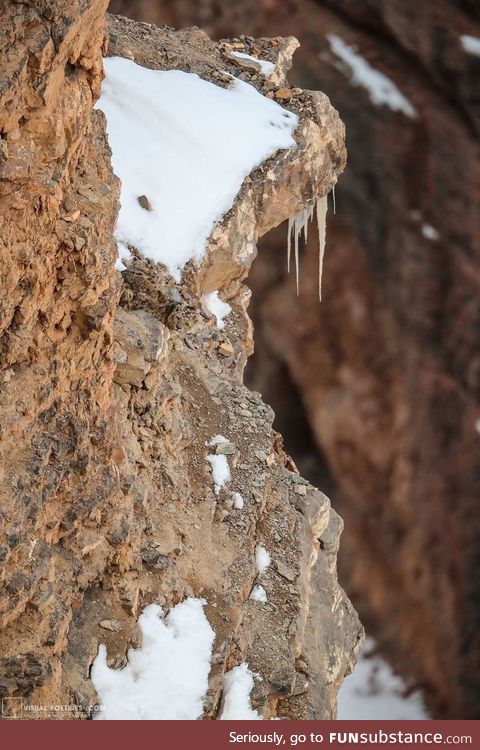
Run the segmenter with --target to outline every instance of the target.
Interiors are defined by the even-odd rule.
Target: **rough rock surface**
[[[220,69],[239,70],[228,57],[229,49],[196,30],[177,33],[113,18],[105,30],[103,0],[48,4],[40,2],[6,3],[0,22],[2,68],[0,122],[1,289],[0,302],[1,505],[0,526],[0,696],[23,696],[35,705],[77,705],[68,718],[86,718],[96,698],[88,676],[99,642],[106,642],[110,665],[122,666],[127,648],[138,641],[137,617],[144,605],[155,601],[168,608],[190,595],[205,597],[207,615],[216,634],[205,716],[215,717],[221,699],[223,672],[243,660],[259,675],[251,699],[266,717],[327,718],[335,714],[335,695],[361,644],[361,625],[336,579],[336,553],[342,524],[323,493],[301,478],[272,426],[273,411],[242,384],[243,368],[252,348],[252,329],[246,310],[250,295],[243,283],[256,253],[256,238],[331,188],[345,163],[344,128],[325,95],[293,90],[289,104],[301,117],[295,151],[279,153],[246,180],[232,210],[214,231],[202,266],[188,268],[181,284],[175,284],[164,269],[136,255],[121,276],[114,268],[116,248],[112,238],[120,186],[112,173],[103,114],[92,110],[102,76],[101,53],[121,54],[153,68],[181,68],[222,84]],[[208,441],[218,433],[230,440],[231,483],[216,496],[206,455]],[[279,64],[275,83],[247,74],[266,93],[284,87],[292,40],[259,40],[258,46]],[[217,288],[233,308],[222,332],[202,306],[202,295]],[[273,563],[259,578],[255,568],[255,548],[260,543],[269,550]],[[260,582],[268,594],[267,605],[249,600],[253,585]],[[234,508],[232,490],[244,496],[244,509]],[[46,711],[30,718],[66,718]]]
[[[216,37],[238,34],[295,34],[302,41],[291,77],[298,85],[326,90],[346,123],[349,166],[337,190],[337,216],[329,215],[327,255],[324,277],[325,302],[319,310],[315,300],[315,243],[313,238],[302,266],[302,296],[297,305],[293,280],[286,278],[283,259],[285,230],[268,237],[250,276],[258,357],[251,381],[297,433],[304,431],[297,409],[301,400],[318,449],[325,458],[336,484],[335,503],[346,520],[342,578],[362,617],[398,670],[424,689],[432,712],[447,718],[480,717],[479,608],[479,536],[480,454],[479,450],[480,384],[479,331],[480,308],[479,135],[480,121],[478,90],[480,58],[462,49],[461,34],[480,38],[480,5],[469,0],[364,0],[244,0],[234,3],[209,0],[114,0],[113,6],[145,20],[182,25],[196,23]],[[324,35],[334,32],[399,87],[418,112],[414,119],[372,104],[365,89],[351,84],[348,68],[339,64]],[[299,399],[286,392],[286,379]]]

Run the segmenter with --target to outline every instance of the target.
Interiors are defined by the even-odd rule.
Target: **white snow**
[[[355,47],[347,45],[345,41],[335,34],[329,32],[326,36],[332,51],[342,63],[335,66],[344,73],[344,65],[349,69],[351,83],[356,86],[360,86],[367,90],[370,99],[373,104],[379,106],[385,105],[392,110],[401,112],[408,117],[413,118],[417,116],[416,110],[409,100],[404,96],[392,80],[371,66],[357,51]]]
[[[217,455],[207,455],[206,458],[210,464],[212,471],[212,476],[214,484],[214,491],[217,496],[220,492],[221,488],[231,480],[231,475],[227,457],[223,454]],[[219,434],[212,437],[207,446],[212,447],[230,442],[227,438],[220,434]]]
[[[255,557],[257,573],[261,574],[265,572],[268,568],[271,563],[271,557],[268,551],[262,546],[258,545],[255,552]]]
[[[244,505],[244,499],[241,494],[237,492],[233,492],[232,495],[234,508],[239,510],[243,509]]]
[[[432,241],[437,241],[440,236],[438,231],[430,224],[425,223],[421,225],[421,230],[423,237]]]
[[[250,55],[245,53],[235,51],[230,53],[230,55],[239,59],[245,59],[250,60],[260,65],[261,73],[267,77],[272,75],[275,71],[276,65],[270,61],[266,61]]]
[[[154,261],[164,264],[175,280],[180,281],[182,268],[191,259],[198,263],[202,259],[208,239],[215,225],[230,208],[246,176],[278,150],[296,147],[293,134],[298,122],[297,116],[259,93],[251,85],[232,77],[232,87],[225,89],[185,72],[150,70],[124,58],[112,57],[104,60],[106,76],[102,85],[102,95],[95,106],[105,112],[114,171],[121,180],[121,206],[115,233],[122,260],[129,258],[128,246],[132,246]],[[138,198],[147,198],[147,209],[141,206]]]
[[[228,316],[231,311],[231,306],[227,303],[221,300],[218,295],[218,291],[213,291],[213,292],[203,295],[202,299],[205,307],[209,313],[211,313],[216,319],[216,324],[218,329],[222,330],[225,327],[224,318]]]
[[[461,43],[465,51],[471,55],[480,56],[480,38],[469,35],[461,35],[460,38]]]
[[[214,491],[216,495],[218,495],[223,486],[229,482],[231,478],[230,470],[227,458],[225,455],[207,455],[207,461],[211,464],[213,483],[214,481]]]
[[[250,694],[254,684],[253,675],[245,662],[244,662],[224,675],[223,707],[219,720],[260,720],[261,718],[257,711],[253,710],[250,703]]]
[[[128,664],[121,670],[110,669],[106,663],[106,648],[101,644],[91,670],[91,679],[103,708],[94,718],[103,720],[194,720],[202,716],[204,696],[207,690],[214,633],[203,611],[204,600],[189,598],[172,609],[164,619],[163,609],[157,605],[148,605],[138,620],[142,635],[141,648],[128,650]]]
[[[414,720],[429,719],[418,692],[404,697],[405,686],[402,680],[394,674],[390,666],[378,656],[367,658],[375,647],[375,642],[371,639],[367,638],[354,672],[346,678],[338,694],[337,719],[342,720],[372,719],[377,720]]]
[[[253,589],[250,595],[249,599],[256,602],[261,603],[265,603],[268,601],[267,594],[263,586],[257,584]]]

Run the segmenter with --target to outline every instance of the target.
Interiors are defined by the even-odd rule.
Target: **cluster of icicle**
[[[292,236],[293,238],[295,263],[297,297],[299,293],[299,241],[302,230],[306,244],[308,237],[308,224],[313,218],[315,207],[316,213],[319,242],[319,280],[318,284],[319,300],[321,300],[321,287],[326,238],[327,194],[318,199],[315,204],[308,206],[303,210],[288,219],[287,258],[287,268],[290,273],[290,264],[292,244]]]

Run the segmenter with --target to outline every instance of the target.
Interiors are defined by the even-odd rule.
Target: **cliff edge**
[[[37,705],[75,705],[71,718],[89,718],[97,697],[89,675],[101,642],[107,646],[107,666],[124,667],[128,647],[139,644],[138,616],[148,603],[160,604],[166,612],[189,597],[205,600],[205,614],[215,634],[207,692],[203,704],[205,719],[218,716],[227,671],[244,662],[256,676],[250,700],[262,717],[333,718],[337,689],[352,667],[362,636],[358,619],[336,578],[336,559],[341,523],[324,494],[301,478],[272,427],[273,411],[242,384],[243,369],[253,346],[245,279],[256,253],[256,239],[287,218],[310,215],[316,203],[331,190],[345,164],[344,127],[325,95],[290,88],[285,76],[297,41],[279,38],[215,43],[197,28],[179,32],[112,16],[106,21],[104,0],[76,2],[6,4],[1,20],[0,51],[5,63],[0,84],[0,409],[0,561],[0,697],[22,697]],[[182,71],[226,92],[237,80],[270,103],[286,108],[286,119],[295,117],[292,148],[280,148],[249,173],[230,207],[215,224],[202,254],[173,272],[124,239],[125,258],[118,263],[120,182],[113,172],[105,113],[94,106],[100,95],[105,54],[152,71]],[[154,215],[147,180],[144,193],[136,196],[141,210]],[[176,221],[186,224],[197,207],[195,200]],[[163,181],[175,181],[175,168]],[[44,714],[30,718],[66,718]]]

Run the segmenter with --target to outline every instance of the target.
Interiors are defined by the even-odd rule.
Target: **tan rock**
[[[55,3],[50,20],[29,7],[10,43],[15,53],[2,70],[0,122],[4,132],[13,132],[0,165],[0,285],[0,367],[11,376],[0,378],[0,469],[2,584],[0,591],[0,693],[29,696],[30,702],[64,704],[77,692],[95,702],[88,672],[104,636],[108,646],[108,664],[122,666],[129,646],[138,645],[137,619],[142,606],[154,601],[167,609],[190,595],[202,597],[216,635],[205,713],[214,719],[220,703],[225,670],[243,660],[261,677],[251,698],[266,717],[331,718],[335,710],[335,686],[351,668],[361,629],[336,579],[335,562],[340,527],[324,496],[291,480],[289,459],[279,448],[271,410],[241,383],[243,368],[252,348],[252,330],[246,311],[249,295],[242,283],[256,254],[255,239],[332,187],[344,163],[343,127],[325,97],[318,96],[318,118],[299,109],[298,148],[276,154],[268,168],[251,174],[223,223],[215,228],[200,266],[189,268],[178,285],[163,268],[134,253],[120,280],[114,266],[117,251],[113,236],[120,187],[112,172],[103,114],[91,109],[100,87],[105,2]],[[154,69],[184,68],[216,83],[225,63],[223,49],[198,30],[153,29],[116,17],[109,20],[111,54],[122,54]],[[205,320],[200,297],[205,289],[226,291],[236,315],[231,337],[216,345],[218,334]],[[218,433],[230,438],[223,450],[232,475],[229,484],[216,497],[206,462],[207,443]],[[278,564],[263,575],[270,605],[260,606],[248,598],[256,577],[255,548],[264,545]],[[18,3],[7,4],[8,12],[0,22],[10,32]],[[313,113],[311,95],[298,94],[295,98]],[[243,497],[243,508],[232,507],[232,491]],[[21,66],[29,33],[29,67]],[[58,25],[61,21],[62,43],[52,44]],[[306,671],[298,672],[297,658],[305,657]],[[298,496],[291,488],[302,486],[306,494]],[[317,570],[322,576],[322,586],[316,586]],[[287,49],[279,39],[274,49]]]

